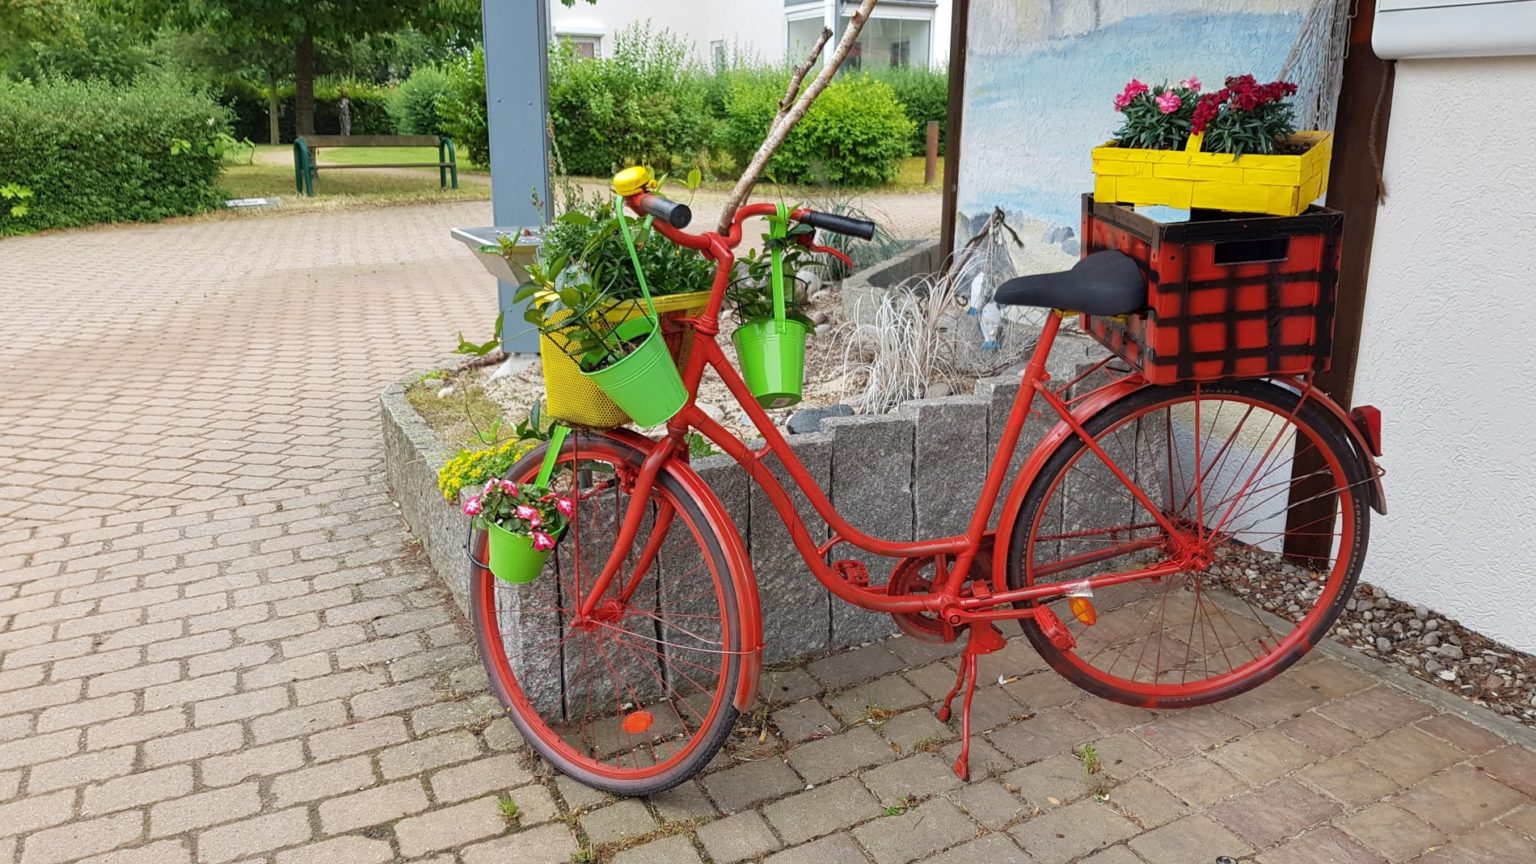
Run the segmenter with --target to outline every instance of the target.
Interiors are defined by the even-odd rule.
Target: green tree
[[[479,0],[429,0],[408,4],[385,0],[180,0],[122,0],[137,4],[144,16],[162,16],[183,30],[208,32],[225,45],[284,45],[290,52],[294,83],[296,134],[313,134],[315,107],[314,85],[321,46],[344,46],[374,34],[387,33],[413,26],[424,32],[455,33],[478,28]]]

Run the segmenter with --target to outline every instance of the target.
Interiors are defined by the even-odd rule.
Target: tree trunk
[[[295,91],[295,129],[298,136],[314,134],[315,99],[314,92],[314,69],[315,63],[314,40],[312,34],[306,33],[297,45],[297,57]]]
[[[276,145],[281,144],[280,135],[279,112],[280,108],[277,78],[275,73],[270,69],[266,71],[269,119],[269,144]]]

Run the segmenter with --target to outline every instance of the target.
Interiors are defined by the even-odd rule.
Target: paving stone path
[[[1530,736],[1475,708],[1409,685],[1354,656],[1318,656],[1255,693],[1214,707],[1160,714],[1104,703],[1065,685],[1019,643],[986,659],[983,680],[1020,676],[979,691],[972,783],[960,783],[947,768],[957,743],[931,709],[953,678],[952,652],[900,638],[766,675],[765,702],[700,779],[647,801],[614,801],[554,776],[529,757],[487,693],[466,631],[405,531],[381,482],[376,393],[409,371],[442,361],[456,331],[477,332],[487,325],[490,287],[445,228],[486,221],[484,202],[110,228],[0,241],[0,663],[0,864],[183,862],[515,864],[526,862],[765,862],[1207,864],[1221,855],[1262,864],[1337,862],[1525,862],[1536,860],[1536,755]],[[888,205],[915,235],[937,221],[936,203],[920,195]],[[1090,775],[1074,748],[1094,747],[1102,768]]]

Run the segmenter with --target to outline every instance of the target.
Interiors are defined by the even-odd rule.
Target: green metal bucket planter
[[[798,403],[802,397],[806,338],[812,328],[796,318],[776,319],[769,318],[746,323],[737,328],[732,335],[742,373],[749,390],[762,407],[770,409],[785,408]]]
[[[535,581],[541,573],[550,552],[534,550],[532,537],[514,533],[496,524],[486,526],[489,566],[492,574],[501,581],[512,584],[526,584]]]
[[[626,321],[615,329],[616,336],[627,341],[643,340],[630,353],[609,366],[583,374],[592,381],[639,426],[646,427],[664,423],[680,411],[688,401],[688,393],[654,318],[642,317]]]

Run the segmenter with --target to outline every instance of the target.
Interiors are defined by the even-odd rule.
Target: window
[[[716,40],[711,42],[710,47],[713,67],[717,72],[722,71],[727,67],[727,57],[726,44],[724,40]]]
[[[593,58],[600,56],[600,37],[590,36],[559,36],[561,40],[572,45],[579,56]]]
[[[890,43],[890,48],[889,65],[893,67],[904,67],[909,65],[910,49],[910,41],[904,40]]]

